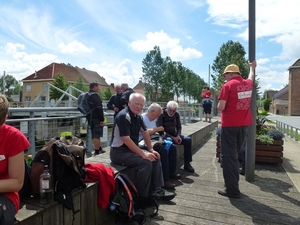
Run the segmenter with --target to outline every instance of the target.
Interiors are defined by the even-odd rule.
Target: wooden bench
[[[66,209],[56,201],[48,205],[41,205],[38,198],[27,198],[22,200],[20,209],[16,216],[16,225],[49,225],[51,224],[68,225],[72,223],[72,212]],[[109,215],[108,210],[100,209],[97,203],[97,196],[99,188],[99,182],[95,182],[93,183],[89,183],[87,188],[74,191],[73,196],[75,209],[79,208],[81,212],[76,214],[75,217],[74,225],[91,224],[101,224]],[[192,139],[192,149],[195,149],[202,142],[205,137],[210,136],[212,131],[218,126],[218,121],[210,123],[199,122],[187,125],[183,125],[183,134],[190,136]],[[86,163],[103,163],[104,165],[112,167],[115,172],[124,171],[127,169],[126,167],[112,164],[109,155],[109,147],[105,147],[106,153],[91,157],[85,160]],[[178,146],[177,150],[178,152],[178,160],[183,157],[183,146]]]

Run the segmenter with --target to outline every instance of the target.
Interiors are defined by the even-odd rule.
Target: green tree
[[[160,86],[161,88],[161,83],[163,79],[163,75],[164,69],[163,70],[164,64],[164,60],[161,56],[160,48],[157,46],[155,46],[154,49],[147,53],[146,57],[143,59],[142,63],[143,79],[145,83],[150,84],[145,86],[146,95],[147,97],[152,96],[153,96],[154,93],[155,101],[157,101],[158,97],[158,90]]]
[[[66,91],[70,84],[66,79],[64,76],[64,74],[60,72],[58,72],[55,77],[54,81],[52,82],[52,86],[53,85],[58,88],[64,91]],[[59,99],[63,93],[56,89],[52,87],[50,89],[50,98],[53,99]],[[64,95],[63,100],[67,100],[69,97]]]
[[[241,73],[244,78],[248,77],[248,64],[245,58],[246,53],[242,45],[238,42],[234,42],[230,40],[226,43],[222,45],[212,65],[212,69],[213,73],[211,74],[212,80],[212,86],[218,93],[224,83],[224,79],[222,75],[223,72],[227,65],[231,64],[235,64],[238,65]]]
[[[85,83],[82,77],[83,76],[79,76],[75,82],[73,86],[78,89],[84,92],[87,92],[89,90],[89,86]],[[74,94],[72,95],[78,97],[80,94],[81,93],[75,90],[74,89],[72,94]]]
[[[112,93],[110,88],[107,87],[104,91],[100,93],[102,101],[103,100],[109,100],[113,93]]]
[[[212,68],[213,74],[211,74],[212,80],[212,85],[213,89],[217,92],[219,92],[221,88],[225,81],[223,76],[222,75],[227,65],[231,64],[235,64],[239,67],[241,74],[243,78],[247,78],[249,73],[248,63],[246,59],[245,58],[246,53],[244,47],[238,42],[234,42],[230,39],[228,42],[222,45],[212,65]],[[256,78],[255,82],[256,96],[258,100],[259,98],[259,86],[258,81]]]
[[[5,90],[4,90],[7,97],[11,100],[10,96],[19,94],[22,89],[22,85],[11,75],[6,75],[5,78]],[[0,92],[3,93],[3,75],[0,79]]]
[[[270,104],[272,101],[272,99],[268,98],[263,101],[263,106],[264,110],[268,112],[270,108]]]

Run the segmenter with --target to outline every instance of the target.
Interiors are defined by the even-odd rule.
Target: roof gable
[[[48,80],[54,80],[56,75],[59,73],[62,73],[66,79],[70,82],[76,82],[80,75],[82,77],[84,82],[90,84],[88,83],[96,82],[100,84],[102,86],[109,86],[106,82],[104,78],[100,76],[97,72],[88,70],[86,69],[81,69],[77,67],[73,67],[72,65],[68,65],[63,63],[59,64],[60,63],[53,63],[32,74],[24,78],[22,81],[32,81],[37,80],[35,81]]]

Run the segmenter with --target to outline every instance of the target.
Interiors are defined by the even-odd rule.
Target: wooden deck
[[[146,225],[160,225],[187,224],[191,225],[214,224],[273,224],[300,224],[300,194],[280,164],[256,163],[255,178],[255,182],[252,183],[246,182],[244,177],[240,175],[240,189],[243,196],[239,199],[233,199],[222,196],[217,193],[218,189],[224,186],[222,173],[222,169],[217,161],[215,154],[216,138],[211,137],[195,150],[192,163],[196,170],[195,174],[190,174],[179,168],[178,170],[183,176],[181,180],[175,182],[177,186],[175,191],[177,195],[171,202],[159,202],[159,213],[165,220],[160,220],[147,218]],[[111,217],[104,224],[115,224]],[[177,166],[182,168],[182,164]]]

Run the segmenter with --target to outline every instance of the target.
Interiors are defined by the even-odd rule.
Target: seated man
[[[146,197],[149,195],[151,182],[154,189],[151,193],[152,196],[156,198],[164,198],[169,200],[175,197],[175,193],[169,192],[161,188],[163,185],[163,178],[160,157],[159,153],[153,150],[149,134],[143,122],[143,120],[140,114],[141,113],[145,103],[145,98],[142,94],[136,93],[130,94],[128,105],[125,109],[119,112],[115,118],[113,130],[112,134],[110,156],[112,162],[116,164],[127,166],[134,169],[136,173],[136,187],[141,197]],[[138,140],[140,130],[149,151],[138,148]]]
[[[180,179],[180,174],[176,174],[177,154],[176,145],[172,144],[167,148],[165,147],[161,148],[161,152],[160,152],[164,182],[164,188],[169,189],[173,189],[175,188],[175,184],[171,183],[169,179],[171,178],[176,179]],[[158,132],[162,132],[163,134],[164,129],[162,126],[158,127],[156,127],[156,121],[154,121],[158,118],[162,111],[162,109],[160,105],[156,103],[152,103],[148,108],[147,112],[142,114],[143,120],[151,137],[151,140],[156,140],[157,142],[160,138],[159,135],[154,135]],[[141,135],[140,133],[139,140],[139,141],[143,140]]]
[[[181,131],[182,129],[181,125],[180,116],[178,112],[177,113],[178,103],[174,101],[168,101],[166,109],[163,110],[162,113],[157,120],[157,126],[163,126],[166,133],[166,136],[170,138],[174,144],[179,145],[184,145],[184,170],[188,171],[189,172],[194,173],[194,169],[191,165],[190,163],[192,160],[192,152],[191,145],[192,147],[192,142],[190,137],[181,135]]]

